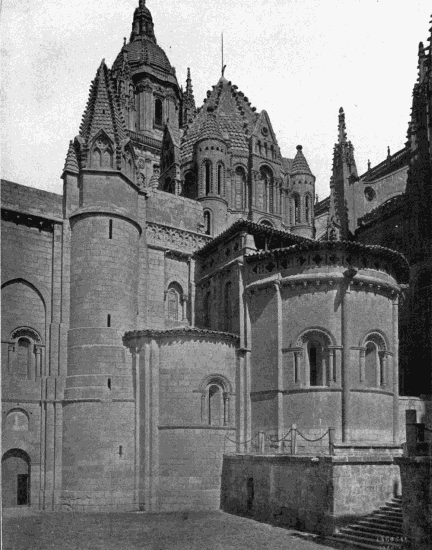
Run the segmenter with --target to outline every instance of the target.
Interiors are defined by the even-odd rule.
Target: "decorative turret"
[[[338,143],[334,145],[333,162],[333,174],[330,183],[331,192],[327,236],[327,240],[350,240],[355,227],[354,210],[353,204],[354,200],[354,193],[351,185],[358,180],[357,170],[354,155],[354,148],[351,142],[347,140],[345,120],[345,115],[342,106],[339,111],[338,138]]]
[[[196,111],[196,106],[193,91],[190,70],[188,67],[187,72],[186,89],[183,95],[182,120],[182,124],[186,125],[191,118],[195,115]]]
[[[139,38],[143,37],[157,44],[156,39],[154,32],[154,26],[151,14],[149,10],[145,4],[145,0],[139,0],[139,6],[135,9],[133,21],[132,26],[132,31],[130,37],[131,42]]]
[[[313,214],[315,190],[315,177],[312,173],[305,157],[302,151],[302,146],[298,145],[296,155],[291,166],[290,174],[291,178],[290,193],[290,228],[292,233],[311,238],[314,238],[314,214]]]

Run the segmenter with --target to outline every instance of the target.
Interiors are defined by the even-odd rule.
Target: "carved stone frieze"
[[[188,253],[193,253],[213,239],[208,236],[152,222],[147,222],[147,241],[150,246],[152,245],[159,246],[173,250],[177,250]]]

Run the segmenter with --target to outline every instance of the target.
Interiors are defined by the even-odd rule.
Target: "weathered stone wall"
[[[237,360],[233,343],[213,336],[187,334],[182,336],[174,336],[163,337],[160,342],[159,445],[159,502],[160,510],[201,509],[218,509],[220,498],[220,479],[223,452],[234,447],[228,439],[235,440],[236,427],[236,400],[235,396]],[[213,413],[213,417],[209,417],[209,386],[213,383],[217,384],[225,394],[220,396],[217,409]]]
[[[198,203],[194,200],[183,197],[158,190],[153,190],[149,198],[147,204],[147,221],[154,222],[191,231],[196,232],[203,227],[203,216],[202,205]]]
[[[390,457],[372,456],[365,458],[343,457],[245,456],[224,456],[222,479],[221,508],[226,512],[247,516],[266,522],[280,524],[294,528],[322,534],[331,533],[340,525],[356,517],[368,514],[393,496],[400,485],[398,469]]]
[[[396,459],[396,462],[399,467],[402,481],[402,504],[403,526],[403,534],[408,540],[405,548],[414,550],[431,548],[432,542],[432,457],[401,457]]]

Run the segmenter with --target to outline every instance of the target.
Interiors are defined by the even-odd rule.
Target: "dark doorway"
[[[29,478],[28,474],[17,474],[17,505],[28,505],[28,484]]]
[[[254,482],[253,478],[248,478],[247,483],[247,510],[248,512],[252,511],[254,498]]]
[[[19,506],[26,506],[30,504],[30,459],[27,453],[19,449],[13,449],[6,452],[2,459],[2,503],[3,507],[7,508]]]

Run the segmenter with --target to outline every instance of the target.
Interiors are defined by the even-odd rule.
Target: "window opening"
[[[211,215],[209,211],[205,211],[207,212],[204,212],[204,218],[205,234],[210,235],[211,235]]]
[[[113,233],[113,220],[110,219],[109,222],[109,239],[112,239]]]
[[[111,327],[111,316],[109,313],[107,316],[107,327]]]
[[[162,126],[163,114],[162,101],[158,97],[155,101],[155,125]]]
[[[207,162],[205,165],[205,194],[208,195],[210,194],[211,190],[211,167],[210,163]]]
[[[111,378],[108,378],[107,385],[109,390],[111,390]]]

